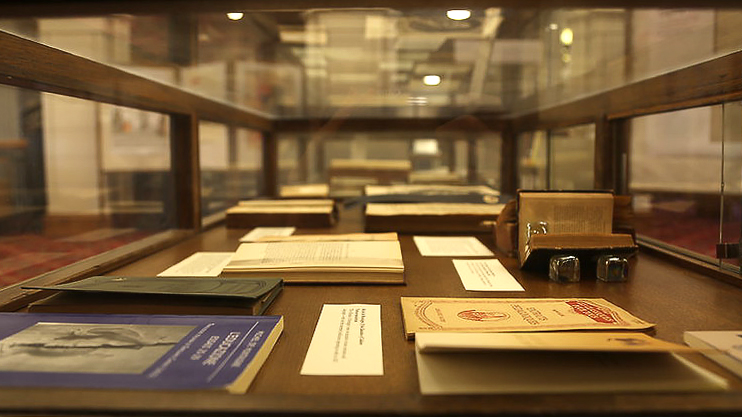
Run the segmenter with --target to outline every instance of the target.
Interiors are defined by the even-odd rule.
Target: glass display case
[[[79,3],[65,10],[43,1],[30,8],[8,7],[0,25],[7,53],[0,97],[4,104],[1,178],[4,285],[10,285],[166,231],[202,228],[239,199],[275,195],[283,185],[327,183],[336,197],[356,196],[371,179],[332,177],[332,160],[407,160],[413,169],[404,181],[419,183],[486,184],[511,195],[516,189],[608,189],[631,196],[639,237],[646,245],[668,249],[738,275],[737,259],[717,259],[716,244],[737,242],[739,215],[737,160],[736,59],[742,40],[742,11],[732,6],[675,8],[533,7],[494,4],[462,11],[461,17],[447,17],[445,6],[245,8],[228,15],[233,5],[198,6],[183,1],[190,13],[174,13],[174,5],[146,6],[113,1],[94,8]]]
[[[476,1],[456,11],[443,1],[370,2],[362,7],[331,1],[261,4],[254,2],[184,0],[153,2],[34,1],[0,6],[0,223],[0,307],[15,312],[40,295],[22,290],[21,285],[56,283],[109,272],[224,227],[225,210],[245,199],[278,197],[285,186],[324,184],[339,203],[360,196],[368,184],[432,184],[487,185],[511,200],[519,190],[609,190],[628,199],[640,253],[664,256],[715,281],[711,285],[741,286],[742,165],[742,5],[725,2],[610,1]],[[392,177],[357,175],[336,169],[339,163],[405,164],[404,175]],[[741,410],[738,390],[714,411],[735,413]],[[436,412],[435,403],[417,404],[400,406],[408,414]],[[468,411],[493,414],[485,408],[444,406],[444,415]],[[291,398],[303,414],[304,392],[298,388]],[[306,414],[338,413],[314,404]],[[589,399],[588,412],[599,410],[600,398]],[[582,412],[562,404],[556,407],[565,414]],[[270,414],[274,405],[249,409]],[[504,413],[534,412],[506,406]],[[706,397],[688,408],[703,410]],[[632,408],[621,404],[616,410],[630,415]],[[394,414],[395,409],[384,406],[378,413]],[[648,399],[636,412],[649,410]]]

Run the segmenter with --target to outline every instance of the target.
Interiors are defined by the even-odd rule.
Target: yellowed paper
[[[369,203],[366,207],[366,216],[388,216],[411,215],[419,216],[428,215],[433,216],[437,215],[441,216],[462,215],[490,215],[496,218],[503,209],[504,204],[453,203]]]
[[[218,277],[223,268],[232,258],[233,252],[196,252],[190,256],[161,272],[156,276],[167,277],[192,276],[207,276]]]
[[[694,350],[690,347],[660,340],[639,332],[591,332],[572,331],[568,332],[534,332],[512,333],[481,333],[421,332],[417,334],[415,342],[418,350],[424,353],[437,352],[463,352],[520,350],[543,351],[621,352],[690,352]]]
[[[268,236],[257,239],[258,242],[277,242],[300,241],[313,241],[317,242],[322,241],[397,241],[398,237],[397,233],[392,232],[388,233],[362,233],[340,234],[313,234],[289,236]]]
[[[610,330],[636,330],[650,328],[654,325],[634,316],[603,299],[594,298],[453,298],[402,297],[401,301],[406,335],[411,338],[418,332],[516,332],[570,330],[593,330],[597,329]]]

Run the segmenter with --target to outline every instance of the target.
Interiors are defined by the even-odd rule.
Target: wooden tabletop
[[[682,332],[688,330],[742,330],[742,288],[683,269],[669,262],[641,253],[631,261],[630,280],[624,283],[607,283],[591,280],[568,284],[551,283],[544,272],[519,271],[516,259],[504,258],[496,251],[503,264],[525,288],[526,292],[465,292],[450,258],[421,257],[409,235],[400,236],[405,268],[406,285],[287,285],[266,314],[285,316],[285,331],[245,396],[203,392],[156,392],[66,389],[0,389],[0,411],[110,414],[114,412],[128,414],[205,414],[296,415],[363,414],[372,415],[633,415],[649,413],[657,415],[742,415],[742,380],[702,356],[694,355],[691,360],[729,379],[731,390],[723,393],[548,394],[423,397],[419,393],[413,343],[404,337],[399,297],[404,296],[488,297],[602,297],[644,320],[655,323],[654,337],[682,344]],[[381,304],[384,369],[384,376],[303,376],[299,373],[323,304],[350,304],[355,303]],[[219,227],[110,273],[142,277],[154,275],[197,251],[234,251],[246,230]],[[333,233],[362,231],[361,213],[343,212],[340,225],[332,229]],[[492,236],[480,235],[480,240],[494,250]],[[301,229],[296,233],[327,233],[328,229]]]

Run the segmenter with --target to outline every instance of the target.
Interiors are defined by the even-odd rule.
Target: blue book
[[[93,388],[191,390],[224,390],[231,393],[245,393],[283,331],[283,316],[213,316],[134,315],[0,313],[0,386],[25,387],[88,387]]]

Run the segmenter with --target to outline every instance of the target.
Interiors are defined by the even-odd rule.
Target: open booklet
[[[426,395],[465,394],[530,393],[682,391],[719,391],[727,388],[727,381],[675,354],[688,351],[687,347],[658,340],[641,333],[587,332],[539,332],[530,333],[418,333],[416,340],[416,358],[421,392]]]
[[[336,222],[338,213],[333,200],[329,199],[281,199],[279,200],[251,200],[241,201],[235,206],[229,208],[226,212],[226,224],[228,228],[249,228],[261,226],[290,226],[313,227],[328,227]]]
[[[365,230],[370,231],[392,231],[408,233],[427,233],[438,232],[459,233],[470,232],[474,233],[491,232],[495,222],[505,204],[451,203],[370,203],[366,205],[365,216]]]
[[[301,235],[286,237],[271,237],[261,241],[241,244],[236,251],[231,260],[222,271],[222,276],[233,277],[282,277],[286,283],[392,283],[399,284],[404,283],[404,268],[400,246],[396,234],[310,235]]]

